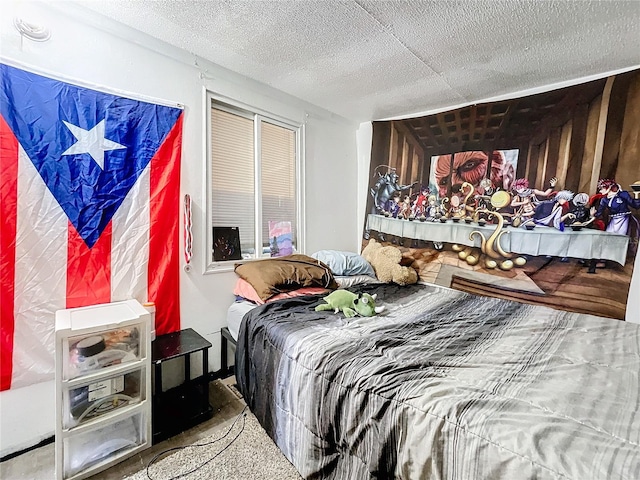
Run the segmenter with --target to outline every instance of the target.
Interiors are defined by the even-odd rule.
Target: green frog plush
[[[346,290],[341,289],[335,291],[323,298],[326,304],[321,304],[315,307],[315,311],[323,311],[332,310],[336,313],[341,310],[348,319],[357,315],[366,316],[373,316],[380,313],[384,310],[384,306],[375,307],[375,301],[377,294],[371,295],[366,293],[362,294],[356,294]]]

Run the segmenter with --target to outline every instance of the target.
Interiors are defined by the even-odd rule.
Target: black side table
[[[213,416],[213,410],[209,402],[208,349],[213,345],[192,329],[188,328],[180,331],[158,336],[152,343],[152,363],[155,369],[155,386],[153,390],[152,415],[153,444],[157,443],[196,425]],[[184,383],[163,392],[162,383],[162,366],[165,361],[184,356]],[[197,378],[191,379],[191,354],[202,351],[203,374]]]

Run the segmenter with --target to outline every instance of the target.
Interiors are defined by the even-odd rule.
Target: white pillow
[[[328,266],[331,270],[334,276],[368,275],[374,277],[376,276],[372,266],[360,255],[352,252],[348,252],[332,250],[322,250],[310,255],[315,259],[319,260]]]
[[[377,278],[366,275],[353,275],[349,276],[334,276],[334,278],[339,287],[345,289],[356,285],[363,284],[381,283]]]

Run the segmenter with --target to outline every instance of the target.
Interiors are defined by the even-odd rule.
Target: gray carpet
[[[177,477],[192,480],[200,479],[249,480],[297,480],[301,479],[300,475],[282,454],[259,424],[254,415],[247,408],[245,418],[240,418],[234,423],[230,421],[222,425],[211,435],[190,446],[163,457],[149,467],[148,476],[146,468],[125,479],[133,480],[167,480]]]

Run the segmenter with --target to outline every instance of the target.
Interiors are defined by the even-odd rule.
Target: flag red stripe
[[[9,389],[11,384],[13,365],[14,311],[14,293],[16,246],[17,210],[18,142],[4,119],[0,116],[0,264],[0,391]]]
[[[156,334],[159,335],[176,331],[180,329],[179,281],[179,248],[180,182],[180,163],[183,113],[182,113],[151,161],[150,180],[150,221],[148,277],[148,300],[156,303]]]
[[[72,308],[111,302],[111,259],[112,225],[110,221],[93,247],[90,250],[73,225],[69,222],[68,249],[66,308]]]

